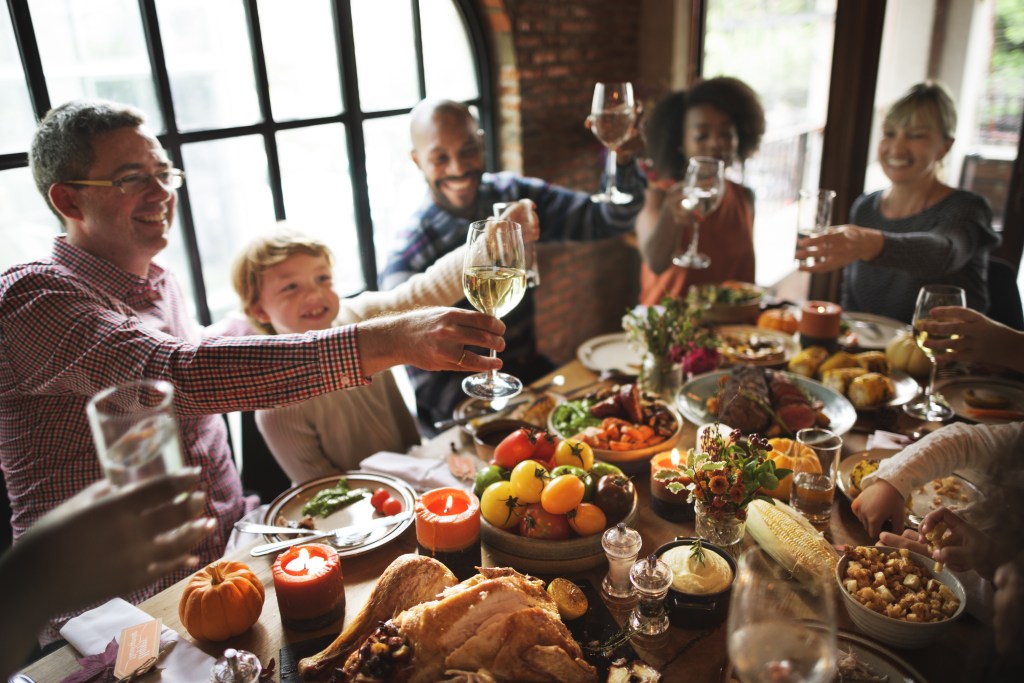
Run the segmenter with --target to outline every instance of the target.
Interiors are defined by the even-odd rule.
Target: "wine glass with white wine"
[[[506,219],[490,218],[472,223],[469,229],[463,271],[463,288],[469,302],[480,312],[500,318],[513,309],[522,299],[526,285],[525,253],[521,225]],[[523,386],[519,378],[492,370],[467,377],[462,382],[463,391],[471,396],[487,400],[512,397],[521,392]],[[496,357],[496,352],[492,349],[489,356]]]
[[[632,86],[628,81],[619,83],[596,83],[593,97],[591,113],[588,118],[591,130],[595,136],[608,150],[606,176],[606,186],[605,191],[591,196],[592,201],[605,203],[624,204],[633,200],[633,196],[618,190],[615,185],[617,165],[615,150],[628,140],[636,118]]]
[[[827,570],[821,573],[807,572],[800,581],[796,580],[762,548],[752,546],[740,558],[733,587],[728,619],[728,653],[735,675],[744,683],[824,683],[832,681],[837,665],[836,621],[831,578]]]
[[[920,327],[920,322],[932,320],[931,309],[941,306],[966,306],[965,291],[960,287],[949,285],[928,285],[920,288],[913,317],[914,334],[918,345],[928,357],[931,363],[930,379],[924,394],[916,400],[904,405],[904,412],[913,417],[929,421],[944,421],[953,417],[954,412],[942,396],[935,391],[935,383],[937,367],[935,352],[927,344],[930,339],[935,341],[953,339],[958,335],[938,335],[923,331]]]
[[[708,256],[698,251],[699,233],[701,223],[719,207],[725,191],[724,162],[718,158],[697,156],[690,158],[685,178],[682,205],[693,217],[693,227],[691,241],[687,250],[673,258],[673,263],[679,267],[691,269],[707,269],[712,261]]]

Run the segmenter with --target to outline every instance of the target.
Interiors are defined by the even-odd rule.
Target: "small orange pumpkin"
[[[785,438],[771,438],[768,443],[772,448],[767,457],[775,462],[776,468],[783,468],[797,471],[797,463],[801,471],[821,472],[821,467],[818,458],[813,449],[806,445],[794,444],[792,440]],[[791,490],[793,474],[792,473],[780,480],[778,487],[772,490],[762,490],[766,494],[781,500],[789,500]]]
[[[757,327],[764,329],[777,330],[788,334],[792,334],[798,331],[799,320],[793,311],[785,308],[766,309],[759,316],[757,322]]]
[[[265,597],[264,587],[254,573],[242,562],[221,560],[209,565],[192,576],[182,594],[179,604],[179,618],[190,634],[198,640],[221,641],[243,633],[256,623],[261,613]]]

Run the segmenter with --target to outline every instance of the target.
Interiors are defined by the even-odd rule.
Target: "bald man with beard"
[[[540,226],[540,241],[588,241],[630,233],[642,205],[647,180],[630,154],[619,151],[616,185],[634,200],[627,204],[592,203],[588,194],[552,185],[538,178],[525,178],[509,172],[487,173],[484,169],[484,134],[466,105],[448,100],[423,100],[411,112],[412,159],[424,175],[430,193],[395,240],[397,247],[392,251],[378,281],[382,289],[391,289],[417,273],[422,273],[439,258],[464,244],[470,223],[490,216],[494,202],[533,201]],[[553,364],[537,352],[534,329],[534,304],[532,290],[527,290],[521,303],[506,316],[506,350],[501,354],[504,370],[528,383],[552,370]],[[432,422],[450,417],[456,404],[464,397],[460,384],[465,373],[410,371],[422,429],[432,434]],[[465,299],[458,306],[472,308]]]

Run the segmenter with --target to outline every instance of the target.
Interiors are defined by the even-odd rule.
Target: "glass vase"
[[[695,504],[695,530],[696,536],[720,547],[728,547],[739,543],[743,538],[745,531],[745,509],[742,514],[742,519],[737,516],[737,512],[732,510],[717,509],[707,507],[699,499]]]
[[[682,384],[682,363],[676,363],[664,357],[649,353],[645,353],[638,378],[638,386],[643,392],[656,395],[668,403],[673,403]]]

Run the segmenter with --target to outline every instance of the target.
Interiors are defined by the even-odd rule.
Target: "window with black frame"
[[[196,317],[205,324],[238,307],[228,274],[233,255],[252,235],[280,220],[327,241],[336,255],[335,284],[342,294],[375,287],[377,270],[389,249],[391,237],[422,200],[427,187],[409,157],[408,111],[423,97],[448,97],[475,106],[485,129],[490,127],[489,73],[482,29],[468,0],[154,0],[13,0],[0,17],[0,170],[0,268],[48,255],[59,226],[34,187],[27,165],[27,152],[38,117],[57,104],[76,98],[105,98],[133,104],[143,110],[176,165],[186,171],[170,246],[159,260],[171,266],[194,301]]]

